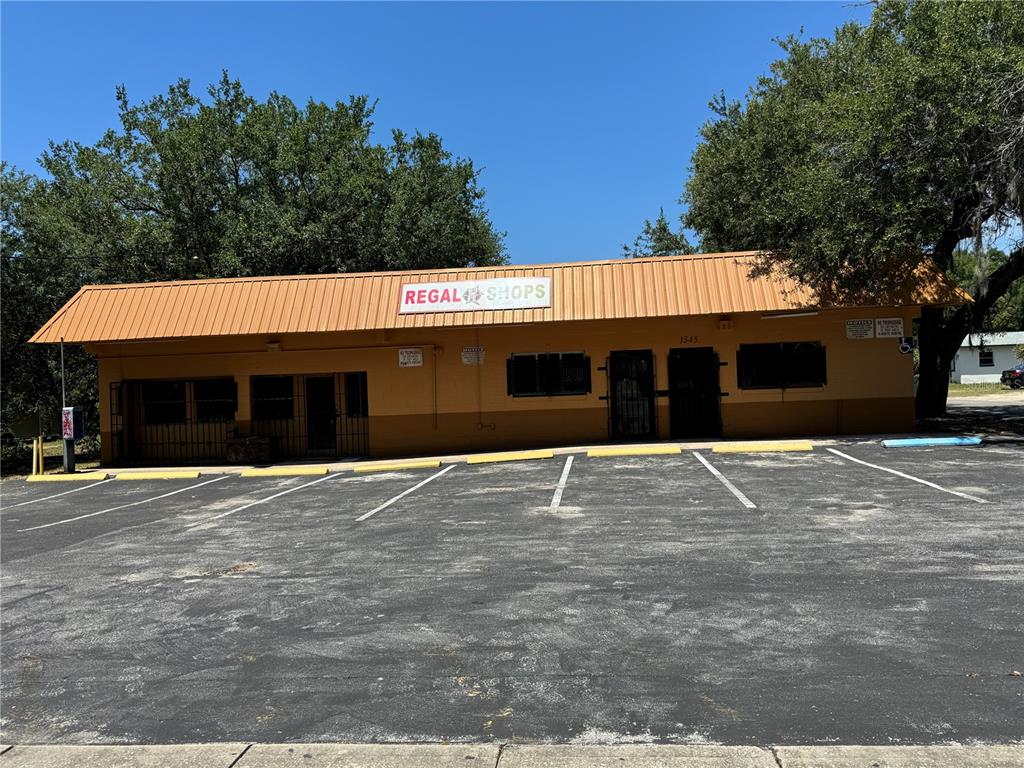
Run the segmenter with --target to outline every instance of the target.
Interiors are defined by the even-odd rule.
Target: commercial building
[[[951,368],[950,378],[953,382],[967,384],[998,383],[1002,372],[1019,363],[1018,350],[1024,348],[1024,331],[1006,333],[972,334],[965,339],[956,355]]]
[[[360,274],[247,278],[83,287],[31,340],[38,343],[82,343],[99,359],[102,457],[108,463],[191,463],[224,461],[229,442],[253,435],[269,439],[277,458],[386,456],[614,441],[887,432],[914,428],[911,326],[922,305],[960,303],[964,296],[933,271],[922,270],[910,280],[905,295],[856,306],[822,307],[808,290],[786,278],[751,275],[753,252],[559,264]]]

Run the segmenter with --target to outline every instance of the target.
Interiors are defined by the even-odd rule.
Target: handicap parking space
[[[1021,666],[1024,562],[1016,549],[1024,522],[1006,503],[975,503],[820,449],[770,454],[719,454],[685,451],[678,455],[589,458],[579,454],[543,460],[285,478],[231,478],[136,506],[18,534],[50,543],[5,538],[4,605],[6,733],[14,741],[146,739],[150,741],[309,740],[574,739],[597,733],[619,740],[676,738],[763,743],[885,738],[933,743],[965,737],[1000,739],[1013,732],[1019,685],[1006,671]],[[20,510],[50,522],[107,508],[114,497],[144,500],[204,481],[145,482],[122,492],[123,481]],[[836,446],[843,453],[958,489],[973,488],[951,473],[965,459],[938,452],[912,468],[893,452],[865,442]],[[52,714],[42,726],[32,711]]]

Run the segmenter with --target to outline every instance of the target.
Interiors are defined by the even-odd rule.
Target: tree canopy
[[[658,216],[653,223],[649,220],[645,220],[641,232],[634,240],[633,245],[623,245],[623,256],[630,258],[636,258],[650,256],[664,256],[693,253],[694,249],[688,240],[682,227],[673,232],[662,207]]]
[[[51,143],[39,161],[46,173],[39,179],[10,166],[2,166],[2,308],[3,424],[29,413],[54,413],[61,403],[56,351],[25,344],[26,339],[83,284],[257,275],[457,267],[506,263],[502,237],[489,220],[473,162],[452,156],[435,134],[393,132],[387,144],[373,141],[373,104],[363,95],[331,104],[312,100],[302,107],[276,92],[259,102],[226,74],[200,98],[187,80],[180,80],[164,94],[136,104],[121,87],[116,94],[120,123],[92,146],[73,141]],[[74,403],[95,403],[95,377],[88,358],[76,350],[67,358],[75,373]]]
[[[949,362],[967,331],[981,326],[993,305],[1024,273],[1024,253],[1019,235],[1024,216],[1024,4],[880,0],[868,25],[852,23],[837,29],[832,39],[781,40],[784,55],[751,89],[742,103],[720,97],[711,102],[716,116],[703,127],[682,200],[689,207],[684,222],[698,233],[702,250],[760,249],[762,269],[780,268],[819,291],[824,300],[871,297],[887,291],[926,258],[947,272],[955,268],[953,253],[964,244],[973,255],[972,304],[947,312],[924,309],[920,325],[921,379],[918,402],[920,415],[934,415],[944,407]],[[1011,242],[1005,260],[989,260],[987,246],[1000,239]]]

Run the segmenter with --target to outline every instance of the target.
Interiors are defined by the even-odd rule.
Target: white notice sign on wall
[[[399,313],[460,312],[468,311],[543,308],[551,306],[551,277],[530,277],[526,278],[497,278],[481,280],[434,283],[402,284],[401,288]]]
[[[846,321],[846,335],[848,339],[867,339],[874,338],[875,325],[873,319],[856,319]]]
[[[875,335],[879,338],[902,338],[905,336],[904,331],[904,324],[902,318],[879,318],[875,320]]]
[[[399,351],[399,367],[422,367],[423,363],[422,348],[401,348]]]
[[[470,347],[464,347],[462,351],[462,363],[465,365],[483,365],[485,354],[485,348],[481,346],[472,346]]]

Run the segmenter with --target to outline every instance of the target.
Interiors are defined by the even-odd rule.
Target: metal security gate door
[[[275,459],[333,456],[355,458],[369,455],[369,425],[367,373],[358,371],[332,374],[291,374],[254,376],[250,379],[252,434],[272,439],[272,452]]]
[[[306,376],[305,381],[307,431],[307,448],[312,452],[336,453],[337,443],[337,424],[338,412],[336,403],[334,375],[328,376]]]
[[[654,366],[653,353],[649,350],[611,351],[608,365],[610,420],[610,430],[612,439],[651,438],[657,435],[655,415],[654,386]]]
[[[716,437],[721,435],[719,364],[718,358],[712,347],[671,349],[668,358],[668,376],[671,438]]]

